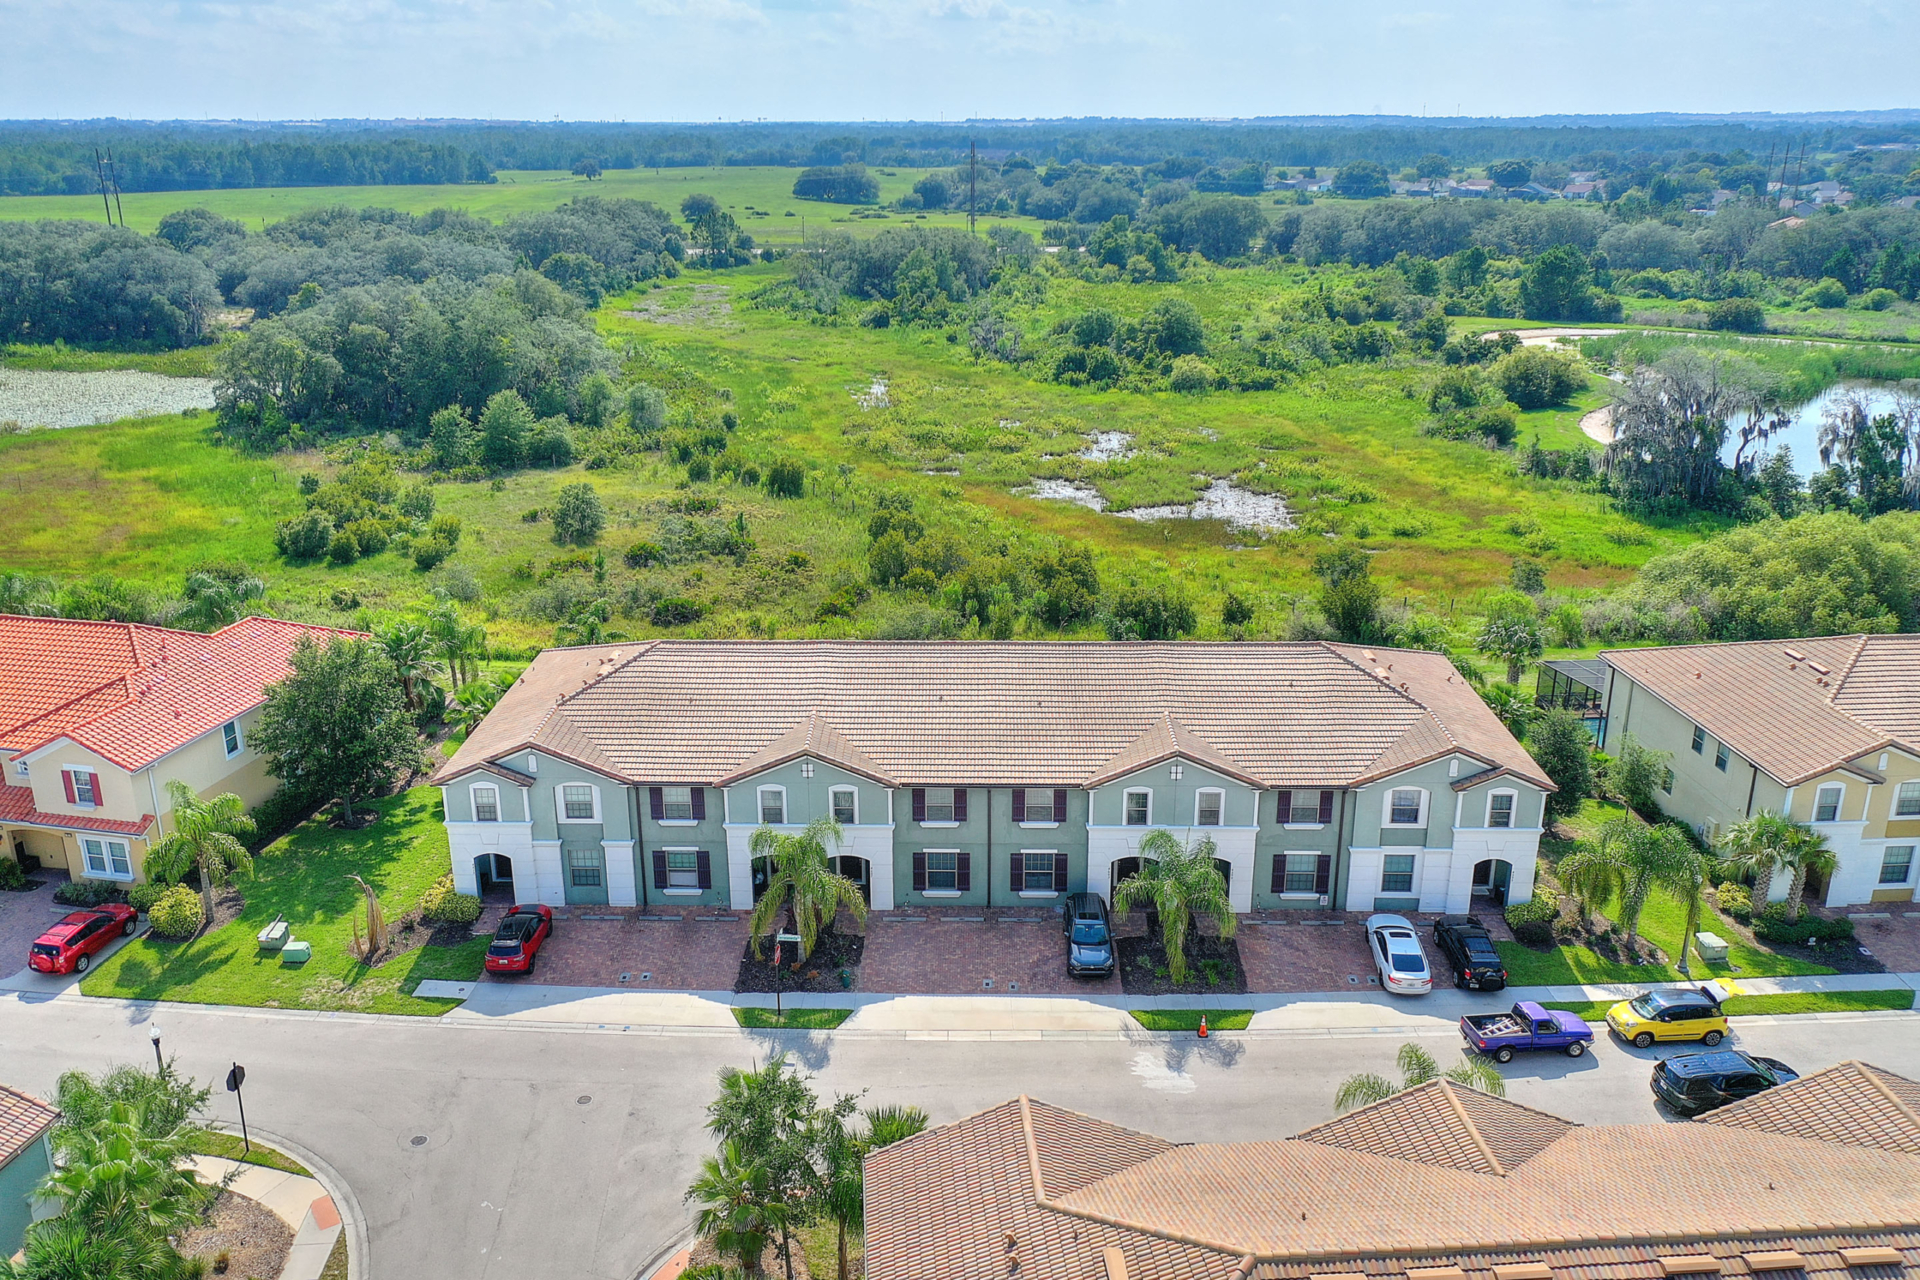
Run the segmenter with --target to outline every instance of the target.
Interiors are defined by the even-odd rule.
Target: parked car
[[[1571,1012],[1547,1009],[1533,1001],[1519,1001],[1506,1013],[1462,1016],[1460,1023],[1461,1032],[1470,1047],[1503,1063],[1510,1062],[1517,1051],[1558,1050],[1570,1057],[1581,1057],[1595,1038],[1592,1027]]]
[[[1710,1053],[1677,1055],[1656,1063],[1649,1085],[1658,1100],[1680,1115],[1692,1117],[1743,1099],[1798,1078],[1796,1071],[1778,1060],[1731,1050]]]
[[[1459,986],[1467,990],[1503,990],[1507,983],[1507,970],[1487,930],[1471,915],[1442,916],[1434,925],[1436,944],[1448,963]]]
[[[485,970],[496,973],[532,973],[539,950],[553,933],[553,915],[551,907],[543,904],[515,904],[503,918],[490,944],[485,961]]]
[[[1075,977],[1103,977],[1113,974],[1115,967],[1115,950],[1108,907],[1098,894],[1082,892],[1069,895],[1066,902],[1063,927],[1066,940],[1068,973]]]
[[[1718,1045],[1730,1032],[1721,1005],[1727,993],[1718,983],[1709,983],[1697,988],[1664,989],[1645,993],[1612,1006],[1605,1017],[1613,1033],[1643,1049],[1659,1041],[1696,1040],[1711,1048]]]
[[[1393,914],[1374,914],[1367,918],[1366,929],[1383,990],[1397,994],[1425,994],[1431,991],[1432,983],[1431,971],[1412,924],[1404,917]]]
[[[106,948],[118,937],[134,934],[137,923],[137,911],[128,904],[110,903],[99,907],[71,912],[40,935],[30,946],[28,965],[30,969],[49,974],[83,973],[90,967],[93,956]]]

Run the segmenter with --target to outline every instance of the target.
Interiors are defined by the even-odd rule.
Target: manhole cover
[[[592,1101],[591,1095],[580,1095],[577,1100],[577,1104],[582,1106],[587,1105]]]
[[[410,1145],[417,1147],[424,1146],[428,1141],[427,1135],[415,1135],[410,1140]]]

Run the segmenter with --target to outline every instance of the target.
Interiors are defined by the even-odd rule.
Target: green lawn
[[[358,874],[373,886],[390,921],[412,909],[428,886],[447,871],[449,853],[436,788],[420,787],[374,804],[380,820],[360,832],[335,832],[316,819],[269,846],[256,860],[257,878],[242,885],[248,904],[239,918],[189,944],[164,943],[145,936],[134,940],[87,975],[80,986],[85,995],[237,1005],[438,1016],[458,1001],[421,999],[410,994],[423,979],[471,980],[479,976],[488,940],[482,936],[455,948],[421,947],[371,970],[349,955],[353,916],[364,899],[349,875]],[[301,967],[282,966],[276,953],[259,952],[254,935],[278,914],[290,921],[294,937],[313,943],[313,959]]]
[[[1243,1030],[1248,1028],[1254,1011],[1246,1009],[1208,1009],[1204,1010],[1132,1010],[1130,1015],[1145,1029],[1155,1031],[1197,1031],[1202,1015],[1206,1018],[1210,1030]]]
[[[96,350],[56,343],[52,345],[0,344],[0,367],[40,371],[83,372],[106,370],[136,370],[170,376],[211,377],[215,375],[214,359],[218,346],[209,345],[155,352],[135,352]]]
[[[1732,997],[1722,1007],[1727,1016],[1781,1015],[1878,1010],[1907,1010],[1913,1008],[1915,992],[1907,987],[1894,989],[1815,993],[1796,993]],[[1615,1001],[1545,1002],[1543,1007],[1574,1012],[1590,1022],[1601,1022]]]
[[[740,1027],[751,1029],[794,1029],[827,1030],[839,1027],[853,1012],[848,1009],[805,1008],[785,1010],[778,1016],[773,1010],[753,1007],[734,1007],[733,1014]]]
[[[266,1147],[254,1141],[249,1152],[241,1135],[218,1130],[206,1130],[196,1136],[190,1147],[197,1153],[275,1169],[305,1177],[312,1176],[308,1169],[283,1153]]]

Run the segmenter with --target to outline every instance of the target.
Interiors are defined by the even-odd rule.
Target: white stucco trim
[[[894,825],[887,823],[842,827],[843,839],[839,846],[828,850],[829,857],[854,856],[865,859],[869,864],[869,893],[871,910],[893,910],[895,905]],[[726,840],[729,904],[731,910],[750,911],[753,905],[751,838],[760,824],[722,823]],[[796,833],[805,829],[802,825],[787,824],[773,829],[785,833]]]
[[[477,856],[500,854],[512,859],[516,894],[530,901],[545,901],[534,896],[537,885],[532,842],[532,823],[499,821],[495,822],[446,822],[450,851],[451,872],[457,892],[476,895],[478,888],[473,863]]]

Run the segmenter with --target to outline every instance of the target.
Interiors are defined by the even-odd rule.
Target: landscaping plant
[[[805,960],[812,952],[820,932],[829,925],[842,905],[864,922],[868,908],[855,882],[834,872],[828,860],[827,841],[837,849],[844,839],[840,825],[829,817],[812,820],[799,834],[779,833],[764,825],[755,831],[749,844],[752,857],[770,859],[770,873],[767,887],[749,917],[748,926],[757,957],[762,954],[766,936],[776,932],[783,916],[790,912],[800,941],[798,959]]]
[[[355,801],[389,786],[398,774],[419,764],[422,754],[396,670],[385,654],[372,642],[338,637],[322,648],[303,635],[290,657],[291,675],[266,690],[266,703],[253,734],[255,747],[266,756],[270,773],[284,781],[297,780],[304,793],[340,800],[343,823],[353,823]]]
[[[1610,902],[1618,904],[1618,922],[1625,931],[1627,951],[1633,953],[1637,941],[1639,918],[1648,895],[1656,886],[1669,888],[1693,875],[1695,862],[1704,859],[1682,830],[1670,824],[1650,825],[1626,814],[1603,823],[1596,840],[1584,842],[1558,864],[1559,879],[1580,901],[1583,913]],[[1697,924],[1697,901],[1689,915]],[[1690,927],[1681,945],[1692,935]],[[1706,872],[1699,870],[1702,885]]]
[[[1224,940],[1233,937],[1237,921],[1224,880],[1214,862],[1218,847],[1209,836],[1185,846],[1168,831],[1156,828],[1143,838],[1139,847],[1142,869],[1113,888],[1112,907],[1121,913],[1141,904],[1150,904],[1157,914],[1170,976],[1174,983],[1185,982],[1188,972],[1185,943],[1196,914],[1214,919]]]
[[[232,873],[250,877],[253,873],[252,855],[238,837],[255,833],[255,826],[239,796],[228,793],[203,801],[180,780],[170,780],[166,787],[173,807],[172,820],[173,832],[149,851],[147,862],[149,875],[167,881],[179,881],[192,869],[200,873],[202,917],[212,919],[214,912],[214,889],[227,883]]]
[[[201,898],[185,885],[174,885],[166,888],[152,906],[148,914],[152,931],[159,936],[178,939],[190,938],[197,934],[208,918]]]
[[[361,936],[358,913],[354,915],[352,922],[354,951],[358,958],[369,964],[387,944],[388,934],[385,918],[374,889],[357,874],[349,877],[359,885],[364,896],[367,925],[364,940]]]
[[[483,907],[480,898],[474,895],[456,892],[453,879],[450,873],[434,883],[422,897],[420,906],[421,918],[430,922],[471,924],[479,918]]]
[[[1385,1077],[1374,1073],[1361,1073],[1348,1077],[1338,1088],[1335,1099],[1336,1110],[1343,1112],[1382,1101],[1396,1094],[1442,1078],[1497,1097],[1504,1097],[1504,1078],[1490,1061],[1477,1055],[1470,1055],[1458,1065],[1442,1071],[1433,1057],[1418,1044],[1406,1043],[1399,1048],[1396,1061],[1403,1079],[1397,1086]]]

